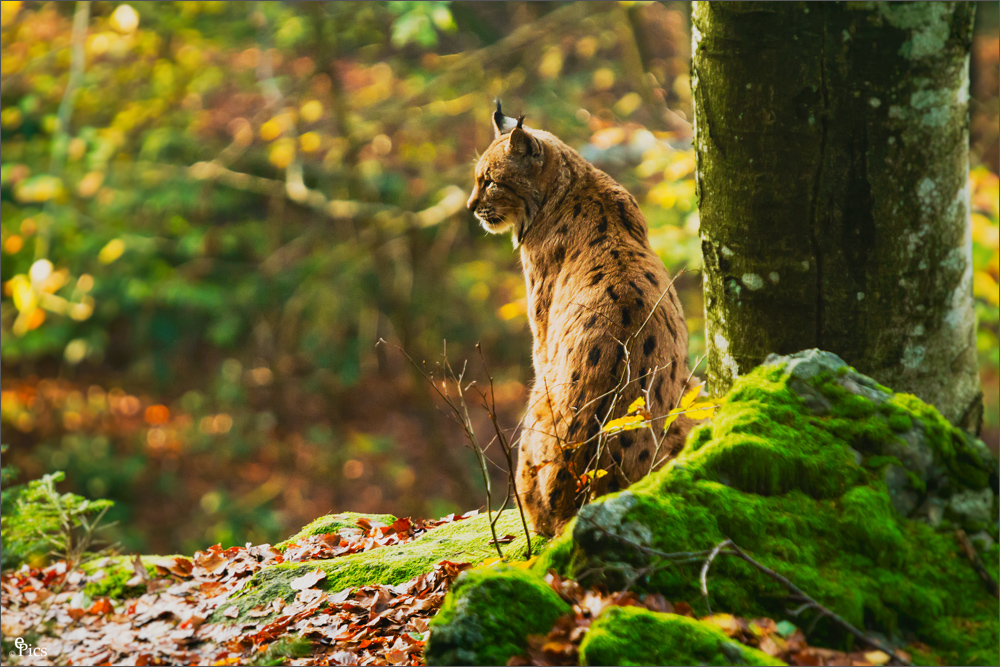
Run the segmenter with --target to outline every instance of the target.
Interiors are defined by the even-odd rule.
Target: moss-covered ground
[[[283,551],[289,546],[300,542],[311,536],[338,532],[342,529],[356,529],[358,520],[364,518],[371,522],[376,522],[386,525],[390,525],[396,520],[396,516],[385,514],[377,514],[371,515],[352,512],[340,512],[342,513],[324,515],[312,521],[291,537],[275,545],[276,550]]]
[[[612,606],[593,622],[580,647],[580,665],[780,665],[784,664],[762,652],[729,639],[718,627],[701,621],[673,614],[657,613],[643,608]]]
[[[241,611],[237,621],[250,609],[266,604],[278,597],[291,601],[297,592],[288,586],[291,580],[318,568],[327,574],[317,587],[329,591],[339,591],[345,588],[375,584],[396,585],[431,571],[438,562],[445,560],[478,564],[497,555],[495,547],[490,544],[491,536],[487,514],[481,514],[474,517],[453,522],[432,529],[412,541],[331,559],[289,564],[280,564],[258,571],[240,593],[230,601]],[[520,516],[516,510],[506,510],[498,518],[496,528],[498,536],[515,535],[515,540],[502,546],[505,558],[512,560],[524,560],[527,556],[527,542],[522,529]],[[546,539],[536,535],[532,540],[533,553],[538,553]],[[234,620],[217,613],[213,620],[219,622],[230,622]]]
[[[998,664],[998,605],[961,550],[954,530],[981,531],[986,541],[997,541],[997,463],[982,445],[947,424],[935,410],[912,396],[896,395],[833,358],[811,355],[808,365],[795,357],[766,365],[739,379],[712,421],[694,430],[683,453],[665,468],[627,489],[585,507],[567,530],[544,550],[533,569],[539,577],[550,568],[585,584],[604,583],[615,589],[629,582],[640,589],[660,592],[673,602],[686,601],[703,614],[708,609],[699,588],[700,558],[678,563],[655,554],[706,551],[727,538],[859,628],[909,648],[922,661],[943,664]],[[804,628],[814,621],[809,611],[791,618],[787,611],[799,605],[784,586],[736,557],[720,556],[713,564],[707,580],[712,609],[738,615],[789,618]],[[813,644],[850,649],[854,639],[822,617],[808,639]],[[986,499],[974,510],[963,498]],[[624,626],[616,630],[610,617],[607,632],[629,632]],[[501,619],[509,614],[502,605],[493,612]],[[603,653],[603,664],[616,664]],[[996,553],[993,545],[983,557]]]
[[[83,572],[91,576],[102,573],[100,577],[90,582],[85,586],[84,591],[91,599],[105,597],[115,600],[137,597],[146,591],[145,584],[129,586],[128,582],[134,577],[135,571],[131,557],[121,556],[111,556],[90,561],[82,566]],[[166,565],[172,560],[173,556],[141,556],[142,563],[150,579],[156,578],[158,574],[156,568],[157,564]]]

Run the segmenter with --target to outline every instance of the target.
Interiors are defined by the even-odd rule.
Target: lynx
[[[487,231],[496,235],[510,230],[520,255],[526,282],[529,324],[533,337],[534,382],[523,424],[515,483],[535,532],[556,535],[587,499],[624,488],[671,458],[683,444],[689,422],[682,417],[664,434],[658,426],[606,435],[602,427],[609,420],[624,415],[635,399],[643,397],[652,415],[663,415],[676,405],[688,381],[687,332],[681,306],[665,268],[648,243],[646,222],[634,198],[620,185],[550,133],[525,127],[522,118],[505,117],[498,102],[493,118],[494,140],[475,165],[475,186],[467,204]]]

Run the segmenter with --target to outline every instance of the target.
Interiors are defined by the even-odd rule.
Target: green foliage
[[[53,554],[75,563],[79,561],[92,543],[94,533],[104,514],[114,504],[108,500],[90,500],[71,493],[60,494],[54,486],[65,479],[64,472],[55,472],[29,482],[25,485],[5,488],[3,497],[4,509],[0,522],[2,529],[2,569],[14,568],[24,562],[36,563]]]

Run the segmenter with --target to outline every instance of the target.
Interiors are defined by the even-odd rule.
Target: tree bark
[[[910,392],[935,405],[949,420],[971,431],[978,430],[982,412],[975,343],[968,175],[968,72],[974,8],[969,2],[902,3],[697,2],[693,12],[693,84],[706,313],[709,384],[718,395],[772,352],[784,354],[815,347],[835,352],[856,368],[898,391]]]

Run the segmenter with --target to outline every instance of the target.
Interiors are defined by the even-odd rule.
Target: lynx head
[[[479,159],[475,169],[475,185],[467,205],[488,232],[497,234],[513,230],[515,248],[519,245],[538,212],[542,189],[539,181],[544,163],[544,144],[534,135],[535,131],[523,126],[523,115],[515,120],[504,115],[498,101],[493,117],[494,141]]]

